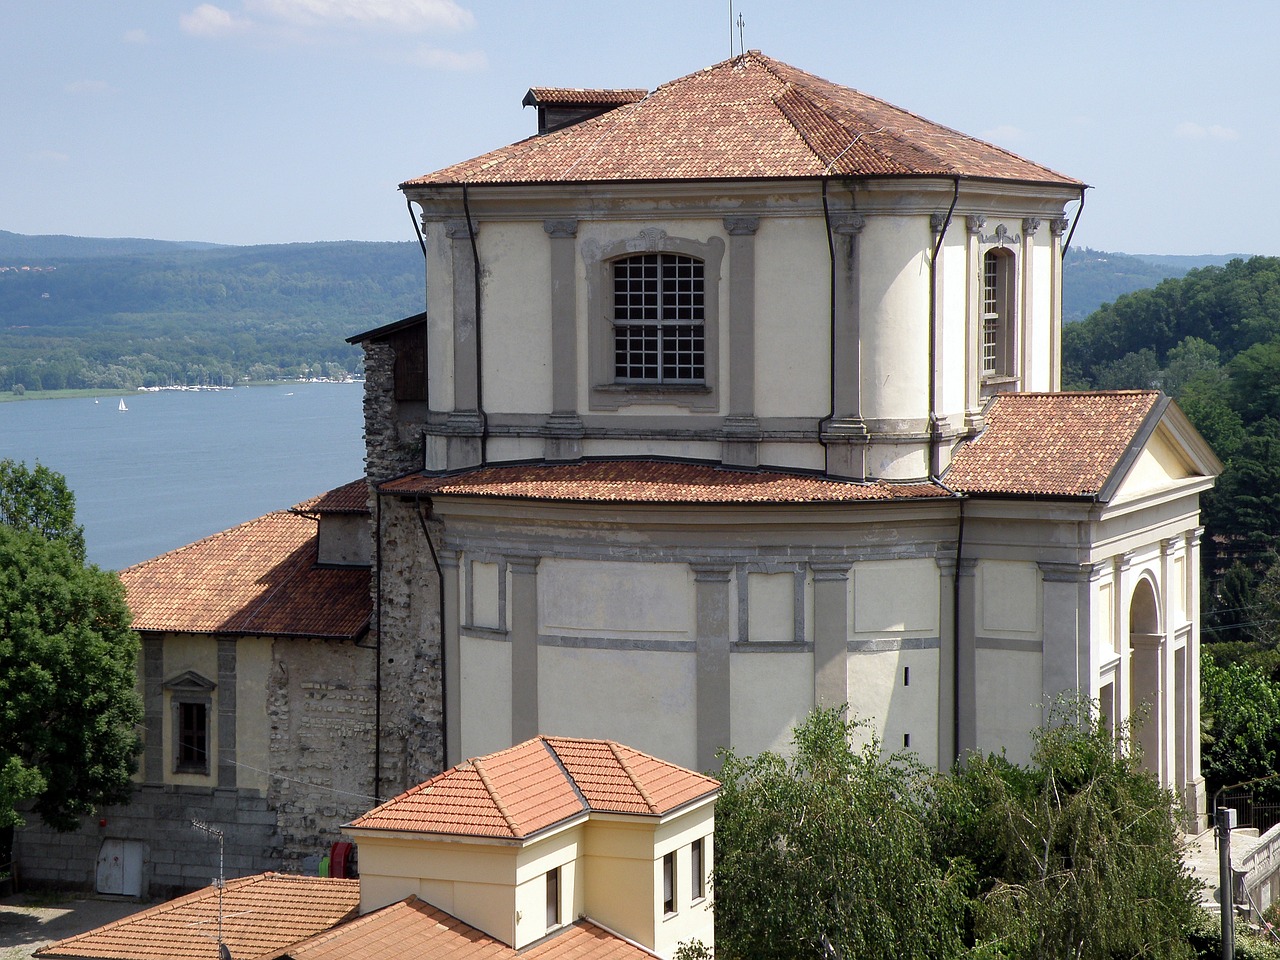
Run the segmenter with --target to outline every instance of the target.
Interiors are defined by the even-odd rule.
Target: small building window
[[[204,703],[178,702],[177,706],[178,728],[176,766],[178,772],[208,773],[209,740],[208,705]]]
[[[560,868],[558,867],[546,873],[546,925],[548,929],[559,926],[561,922],[560,897]]]
[[[664,915],[670,916],[676,913],[677,905],[675,887],[675,852],[670,852],[663,857],[663,907]]]
[[[701,900],[705,895],[705,879],[703,855],[704,851],[704,840],[700,838],[691,843],[690,858],[691,890],[691,901]]]
[[[1014,307],[1014,255],[1009,251],[1002,248],[988,251],[983,259],[981,350],[981,374],[983,378],[1010,377],[1015,375],[1013,355]]]
[[[705,381],[705,331],[704,262],[689,256],[653,253],[628,257],[613,261],[615,377],[621,383],[660,384],[700,384]]]

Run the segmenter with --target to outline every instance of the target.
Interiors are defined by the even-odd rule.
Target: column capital
[[[552,238],[571,238],[576,236],[578,225],[578,219],[549,219],[543,221],[543,230]]]
[[[734,217],[725,217],[722,222],[726,230],[731,236],[745,236],[754,235],[758,230],[760,217],[736,216]]]
[[[712,562],[690,562],[688,565],[695,577],[695,582],[719,582],[728,583],[735,568],[733,564]]]
[[[811,561],[808,565],[815,582],[847,581],[853,561],[843,560],[831,560],[829,561]]]
[[[968,233],[976,235],[980,235],[982,229],[985,227],[986,219],[985,215],[976,215],[972,214],[966,216],[966,226]]]
[[[505,556],[507,567],[513,575],[526,575],[531,576],[535,575],[541,558],[536,555],[526,555],[518,554]]]
[[[853,213],[833,215],[830,219],[832,232],[841,235],[858,235],[866,225],[866,218],[862,214],[854,212]]]
[[[1045,582],[1083,582],[1089,580],[1094,566],[1089,563],[1079,563],[1039,561],[1037,565]]]
[[[472,221],[469,227],[469,221],[465,219],[453,219],[446,221],[445,225],[446,235],[449,239],[457,240],[462,239],[470,239],[472,232],[479,233],[479,224]]]
[[[1059,237],[1066,233],[1070,223],[1069,219],[1064,218],[1055,218],[1050,220],[1050,228],[1053,236]]]
[[[1031,237],[1037,232],[1042,222],[1041,218],[1035,217],[1027,217],[1022,219],[1022,230],[1025,237]]]

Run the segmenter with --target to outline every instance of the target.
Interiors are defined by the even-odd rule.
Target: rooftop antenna
[[[218,929],[217,938],[220,960],[232,960],[230,952],[223,940],[222,922],[223,918],[223,891],[225,886],[224,869],[224,832],[202,821],[193,819],[191,823],[194,828],[217,839],[219,847],[219,871],[218,876],[212,880],[218,891]]]
[[[744,21],[740,11],[737,18],[737,23],[739,34],[739,47],[740,55],[745,55],[745,46],[743,36]]]
[[[728,25],[730,45],[730,59],[733,59],[734,54],[733,39],[733,4],[732,0],[729,0],[728,5],[729,21]]]

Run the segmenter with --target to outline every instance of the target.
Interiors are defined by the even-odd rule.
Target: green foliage
[[[62,475],[39,464],[32,470],[22,463],[7,458],[0,461],[0,523],[18,530],[30,530],[47,539],[63,540],[77,559],[83,562],[86,554],[83,527],[75,522],[75,498]]]
[[[1021,767],[1000,756],[977,757],[951,774],[929,775],[903,757],[883,758],[875,741],[859,749],[851,744],[863,732],[835,711],[816,711],[797,731],[791,760],[768,752],[749,760],[726,754],[717,814],[715,875],[717,950],[724,957],[848,960],[887,957],[1109,960],[1136,957],[1192,957],[1187,935],[1195,919],[1197,885],[1182,865],[1174,799],[1124,750],[1089,706],[1070,703],[1059,706],[1050,725],[1036,734],[1032,762]]]
[[[1242,662],[1219,666],[1207,651],[1201,656],[1201,721],[1202,771],[1211,790],[1275,776],[1280,755],[1280,687],[1254,665]],[[1280,781],[1260,784],[1257,793],[1273,797],[1280,796]]]
[[[1222,955],[1222,940],[1220,916],[1216,912],[1198,911],[1193,922],[1189,938],[1197,960],[1219,960]],[[1235,932],[1234,957],[1238,960],[1280,960],[1280,945],[1274,937],[1265,933],[1255,933],[1237,922]]]
[[[0,523],[0,828],[22,823],[14,805],[28,800],[46,823],[58,829],[74,829],[79,814],[91,812],[95,805],[127,800],[138,744],[135,727],[141,720],[141,707],[134,689],[139,640],[129,628],[130,614],[117,576],[84,564],[83,536],[74,521],[73,502],[60,475],[39,467],[30,473],[6,460],[6,475],[32,484],[4,484],[6,522]],[[35,502],[22,502],[22,489],[32,490]]]
[[[1058,704],[1049,725],[1036,733],[1031,765],[1021,769],[996,756],[975,757],[940,791],[945,853],[972,857],[981,881],[974,912],[974,941],[1009,958],[1071,958],[1075,960],[1110,960],[1117,957],[1190,957],[1185,935],[1196,909],[1196,884],[1182,865],[1174,800],[1107,729],[1100,717],[1085,704]]]
[[[715,882],[717,953],[723,957],[762,960],[805,957],[872,958],[916,958],[957,956],[961,948],[960,931],[964,903],[960,876],[936,863],[925,826],[928,790],[925,772],[906,759],[881,760],[878,742],[856,749],[851,745],[858,729],[834,710],[816,711],[795,733],[793,758],[766,752],[751,760],[729,753],[724,756],[722,791],[717,805]]]

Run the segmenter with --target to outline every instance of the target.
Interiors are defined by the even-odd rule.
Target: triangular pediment
[[[191,693],[197,692],[208,693],[216,689],[216,683],[194,671],[188,670],[164,682],[164,686],[166,690]]]
[[[1169,491],[1175,491],[1198,482],[1211,480],[1222,471],[1222,465],[1204,439],[1175,404],[1171,403],[1162,411],[1158,420],[1139,434],[1101,492],[1099,499],[1112,504],[1125,503]]]

